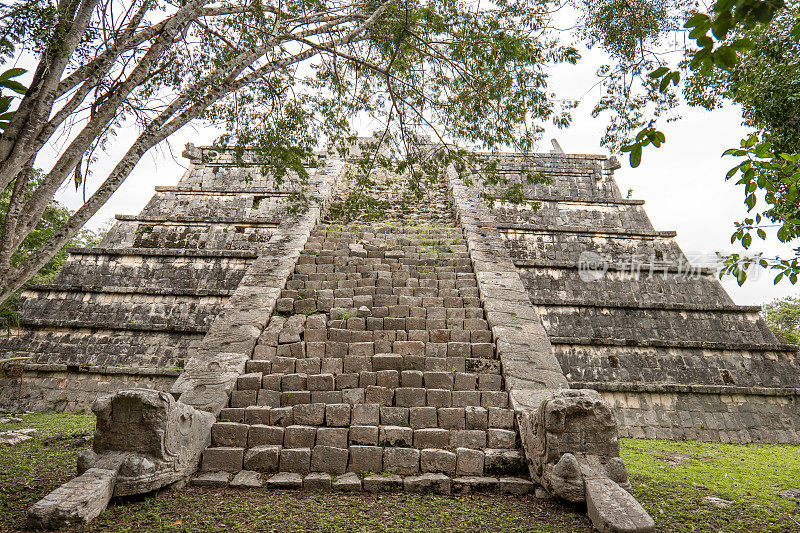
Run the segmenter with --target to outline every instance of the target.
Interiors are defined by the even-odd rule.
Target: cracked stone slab
[[[190,483],[191,485],[204,487],[221,488],[228,486],[230,478],[230,473],[221,471],[219,472],[210,472],[202,474],[192,479]]]
[[[615,482],[607,478],[585,478],[587,512],[594,526],[602,533],[649,533],[655,531],[654,521],[634,497]]]
[[[112,495],[115,481],[117,475],[115,471],[97,468],[93,468],[88,470],[83,474],[62,485],[34,504],[28,511],[29,524],[34,528],[47,529],[55,529],[88,523],[102,512],[106,507]]]

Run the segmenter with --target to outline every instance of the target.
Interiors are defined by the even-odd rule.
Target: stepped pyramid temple
[[[177,186],[161,187],[139,215],[122,215],[97,248],[74,250],[53,283],[25,291],[20,333],[0,340],[4,356],[28,357],[0,378],[0,409],[94,409],[99,421],[93,452],[79,461],[80,475],[31,508],[31,518],[50,526],[95,516],[112,495],[149,491],[201,470],[200,481],[226,484],[233,473],[260,473],[268,486],[346,490],[527,491],[536,488],[572,501],[585,501],[594,524],[603,531],[648,531],[653,522],[628,492],[627,474],[619,456],[617,436],[735,442],[800,443],[800,368],[794,346],[780,344],[759,316],[759,307],[735,306],[710,270],[690,267],[672,232],[654,230],[639,200],[623,199],[613,179],[616,160],[594,155],[506,154],[480,156],[497,162],[500,175],[522,185],[524,203],[486,202],[497,191],[451,168],[419,197],[405,195],[401,176],[376,175],[379,217],[345,224],[342,218],[353,183],[347,162],[322,155],[309,164],[310,190],[319,202],[298,216],[286,210],[291,190],[275,182],[258,164],[235,163],[231,153],[189,146],[184,154],[192,162]],[[75,485],[95,488],[102,502],[74,502]],[[545,174],[549,183],[528,184],[529,174]],[[70,505],[84,510],[67,517],[62,511]]]

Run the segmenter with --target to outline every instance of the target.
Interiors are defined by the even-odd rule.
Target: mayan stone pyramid
[[[120,389],[139,388],[170,392],[172,397],[145,397],[144,404],[210,412],[217,417],[199,465],[204,472],[269,472],[273,486],[325,485],[350,472],[364,478],[339,478],[339,489],[387,490],[453,482],[453,490],[531,491],[529,477],[552,493],[573,501],[597,500],[589,510],[596,524],[604,523],[601,495],[617,502],[625,500],[628,483],[616,436],[744,442],[800,442],[796,347],[780,344],[759,317],[759,308],[734,305],[710,270],[696,269],[686,276],[687,262],[672,233],[654,230],[640,201],[622,198],[612,176],[617,162],[604,156],[552,154],[481,154],[481,161],[495,161],[502,177],[522,185],[525,200],[517,205],[490,200],[500,195],[477,176],[461,176],[451,167],[417,195],[409,195],[402,175],[374,174],[373,200],[355,220],[345,217],[354,182],[347,162],[321,155],[309,163],[309,194],[320,201],[302,216],[288,212],[292,182],[278,183],[255,162],[235,162],[231,152],[188,146],[184,155],[192,162],[177,186],[158,188],[139,216],[122,215],[98,247],[74,251],[52,284],[25,291],[21,332],[1,340],[5,355],[28,358],[0,379],[0,409],[88,409],[96,399]],[[95,405],[99,427],[113,418],[108,400]],[[528,175],[545,175],[548,183],[529,184]],[[140,401],[141,393],[130,393],[125,401]]]
[[[757,307],[735,306],[710,270],[691,269],[671,233],[654,230],[640,200],[623,199],[613,179],[614,161],[602,156],[551,154],[499,154],[500,175],[523,184],[526,202],[517,205],[498,202],[484,208],[480,226],[492,226],[504,244],[502,254],[511,260],[546,331],[546,339],[571,387],[597,389],[614,408],[622,436],[733,441],[798,442],[798,366],[795,347],[780,344],[759,317]],[[186,153],[193,163],[176,187],[157,187],[155,195],[139,215],[118,215],[116,224],[97,248],[75,249],[53,283],[25,291],[21,333],[1,339],[5,355],[31,357],[0,382],[0,408],[87,409],[99,395],[132,386],[168,390],[204,337],[285,217],[287,194],[255,164],[233,164],[231,155],[196,148]],[[277,356],[281,373],[340,375],[327,394],[314,380],[296,385],[318,398],[368,386],[355,378],[370,365],[343,356],[370,358],[377,354],[430,358],[420,371],[457,371],[434,388],[481,391],[484,404],[502,396],[499,365],[470,262],[460,215],[479,194],[469,187],[461,205],[453,205],[452,183],[443,181],[409,203],[395,184],[384,185],[385,216],[365,226],[322,225],[313,228],[270,320],[253,351],[249,369],[263,372]],[[342,201],[349,189],[342,163],[321,158],[310,171],[312,184],[325,182],[331,201]],[[265,378],[261,392],[234,393],[232,409],[263,402],[277,384]],[[529,185],[525,176],[544,173],[551,183]],[[603,260],[599,270],[583,272],[586,257]]]

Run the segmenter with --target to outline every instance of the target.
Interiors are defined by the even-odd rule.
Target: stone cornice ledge
[[[647,383],[625,382],[598,382],[586,381],[584,382],[572,382],[571,385],[582,388],[588,388],[600,391],[611,392],[673,393],[714,394],[762,396],[800,396],[800,388],[788,387],[755,387],[724,385],[687,384],[669,383]]]

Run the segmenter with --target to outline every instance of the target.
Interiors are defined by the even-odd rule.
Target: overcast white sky
[[[668,140],[660,149],[646,149],[641,167],[632,170],[623,158],[623,168],[615,173],[621,192],[633,189],[632,197],[646,200],[645,208],[657,230],[676,230],[678,243],[688,255],[734,250],[729,241],[734,222],[745,215],[741,192],[733,184],[724,180],[725,171],[732,166],[732,159],[719,157],[725,149],[737,145],[746,132],[738,110],[733,108],[709,112],[683,107],[679,111],[683,118],[679,121],[662,125]],[[207,128],[189,126],[169,139],[170,150],[163,146],[147,154],[123,186],[90,222],[90,227],[102,226],[116,214],[136,214],[154,193],[154,186],[175,184],[184,170],[187,161],[179,156],[186,141],[200,145],[212,142],[216,132]],[[591,51],[577,67],[570,66],[558,68],[551,79],[553,91],[568,98],[579,98],[588,91],[580,107],[574,111],[574,123],[570,129],[549,131],[542,140],[540,151],[550,151],[550,138],[556,137],[566,153],[609,153],[598,144],[604,130],[603,118],[591,119],[590,110],[600,94],[598,89],[590,90],[595,82],[594,72],[603,57]],[[762,272],[740,288],[732,278],[725,278],[722,283],[738,304],[759,304],[800,292],[786,281],[774,287],[771,272]],[[131,142],[134,131],[123,131],[110,149],[107,165],[97,165],[94,182],[95,187],[106,169],[110,169]],[[56,199],[74,209],[81,205],[81,194],[70,187],[61,191]],[[774,255],[779,249],[773,244],[760,250]],[[366,134],[373,129],[367,125],[362,133]]]

